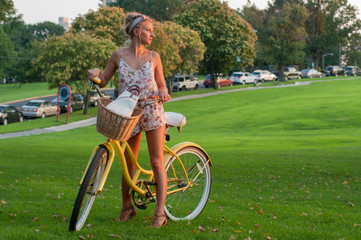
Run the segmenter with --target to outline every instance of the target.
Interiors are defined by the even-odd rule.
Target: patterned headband
[[[129,33],[133,32],[132,31],[138,23],[144,20],[149,20],[151,19],[147,16],[141,16],[137,18],[136,18],[131,25],[129,29]]]

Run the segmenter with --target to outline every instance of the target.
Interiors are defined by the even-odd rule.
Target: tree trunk
[[[317,54],[314,60],[315,65],[314,66],[315,69],[319,71],[320,70],[319,67],[319,62],[321,58],[318,54]],[[323,72],[323,69],[322,70]]]
[[[287,81],[287,79],[285,79],[284,72],[284,65],[283,64],[278,66],[279,76],[279,81]]]
[[[217,79],[218,76],[217,69],[215,66],[216,65],[213,61],[211,64],[212,64],[211,67],[212,65],[211,69],[210,74],[213,80],[213,88],[216,89],[218,88]]]
[[[88,113],[89,99],[90,91],[87,91],[86,95],[84,97],[84,106],[83,113],[84,115],[88,115]]]

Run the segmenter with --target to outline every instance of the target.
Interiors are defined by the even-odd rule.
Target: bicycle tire
[[[187,146],[175,152],[184,165],[186,172],[183,169],[175,156],[167,163],[166,167],[168,182],[168,191],[178,189],[183,187],[185,190],[175,192],[167,195],[165,206],[165,212],[168,217],[174,221],[191,220],[197,217],[202,212],[205,207],[209,197],[211,189],[211,173],[210,166],[204,153],[198,148],[190,146]],[[192,187],[187,188],[186,173],[192,186]]]
[[[72,215],[70,220],[69,231],[79,231],[83,226],[89,214],[94,202],[97,195],[95,195],[101,178],[104,172],[105,168],[108,158],[108,151],[104,148],[99,148],[94,156],[85,176],[82,183],[80,188],[73,208]]]

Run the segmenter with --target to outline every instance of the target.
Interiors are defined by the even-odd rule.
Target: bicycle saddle
[[[179,132],[184,125],[185,127],[186,121],[186,119],[184,115],[179,113],[173,112],[165,112],[165,116],[167,124],[170,127],[177,127],[178,129]]]

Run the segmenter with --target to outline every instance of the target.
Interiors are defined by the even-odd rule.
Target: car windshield
[[[242,75],[240,74],[236,73],[238,74],[233,73],[232,76],[234,77],[238,77]]]
[[[305,73],[310,71],[312,69],[306,69],[302,70],[302,73]]]
[[[326,67],[325,70],[332,70],[332,67]]]
[[[29,102],[25,105],[29,106],[33,106],[38,107],[41,105],[41,102]]]
[[[348,71],[354,69],[351,67],[346,67],[346,69],[344,70]]]
[[[261,72],[253,72],[252,75],[258,76],[260,73]]]

